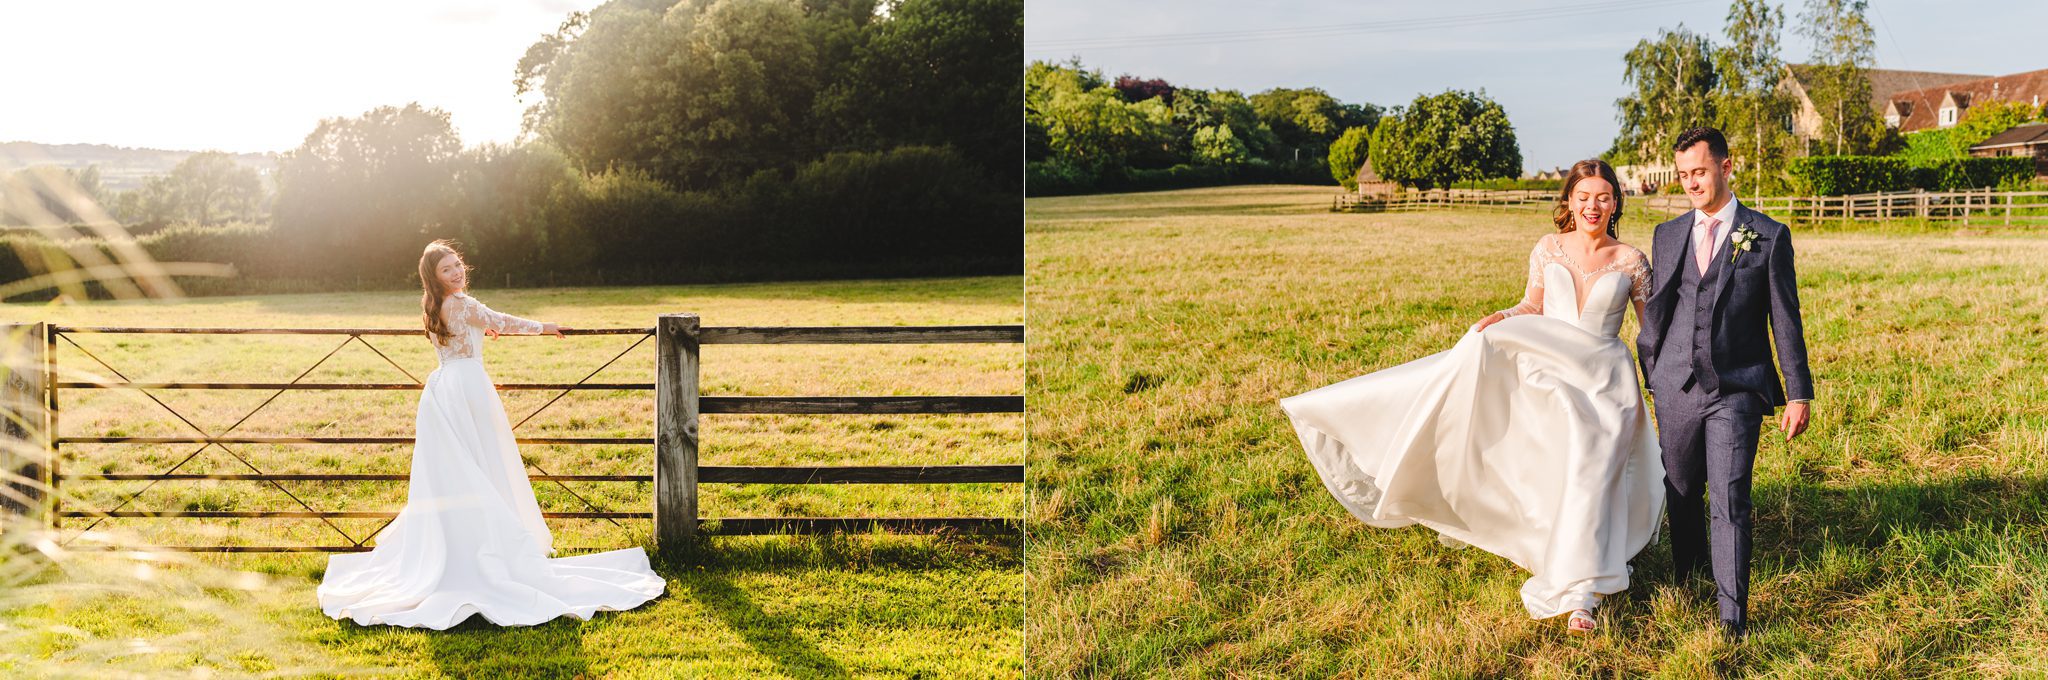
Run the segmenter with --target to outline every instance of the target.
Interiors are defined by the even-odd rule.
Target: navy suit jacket
[[[1790,399],[1813,399],[1813,385],[1809,371],[1794,266],[1794,249],[1788,227],[1739,203],[1735,223],[1758,233],[1750,251],[1741,252],[1732,264],[1725,261],[1736,248],[1730,239],[1714,257],[1723,261],[1709,268],[1712,279],[1701,300],[1712,303],[1710,345],[1712,361],[1723,394],[1749,390],[1762,396],[1773,406],[1783,406]],[[1687,252],[1695,213],[1691,211],[1657,226],[1653,235],[1652,288],[1637,341],[1639,363],[1647,386],[1667,334],[1673,327],[1681,267],[1696,266],[1681,254]],[[1772,367],[1772,346],[1776,346],[1776,368]],[[1676,325],[1681,329],[1691,328],[1689,323]]]

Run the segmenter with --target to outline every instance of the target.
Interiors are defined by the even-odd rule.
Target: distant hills
[[[124,191],[142,187],[145,177],[168,174],[180,162],[197,151],[121,147],[98,144],[47,144],[23,141],[0,142],[0,175],[31,166],[48,165],[76,169],[98,165],[103,185],[109,190]],[[279,153],[241,153],[231,155],[238,164],[256,169],[267,181],[273,174]]]

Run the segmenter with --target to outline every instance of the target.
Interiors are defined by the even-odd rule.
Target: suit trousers
[[[1656,392],[1655,417],[1663,452],[1667,508],[1675,574],[1680,582],[1708,568],[1718,589],[1719,619],[1745,625],[1752,546],[1752,473],[1762,418],[1771,408],[1762,396],[1748,391],[1724,394],[1708,391],[1689,378],[1677,389],[1661,389]]]

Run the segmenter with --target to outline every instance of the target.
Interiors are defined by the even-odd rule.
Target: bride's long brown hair
[[[1624,198],[1621,185],[1613,168],[1605,161],[1598,159],[1588,159],[1577,162],[1565,175],[1561,191],[1553,211],[1553,220],[1559,234],[1568,234],[1576,229],[1570,206],[1570,200],[1576,183],[1583,179],[1597,177],[1606,180],[1612,188],[1615,202],[1615,211],[1608,219],[1607,231],[1610,237],[1618,239],[1618,224],[1623,214]]]
[[[451,291],[437,276],[438,267],[442,260],[450,256],[461,257],[453,241],[443,239],[434,241],[427,245],[419,263],[419,273],[423,286],[422,307],[425,333],[438,346],[443,345],[450,332],[441,313],[445,299]]]

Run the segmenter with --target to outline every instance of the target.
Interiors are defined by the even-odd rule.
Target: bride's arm
[[[1636,251],[1631,261],[1623,268],[1630,278],[1630,296],[1635,316],[1640,327],[1645,317],[1646,304],[1651,294],[1652,274],[1647,256]]]
[[[1488,326],[1513,316],[1542,312],[1543,287],[1541,274],[1542,254],[1541,241],[1531,252],[1527,281],[1523,298],[1519,303],[1511,307],[1497,311],[1481,319],[1473,328],[1474,332],[1482,331]]]
[[[1624,268],[1630,278],[1630,295],[1633,309],[1637,323],[1639,337],[1645,323],[1647,302],[1652,292],[1652,271],[1647,257],[1637,251],[1635,259],[1632,263]],[[1649,370],[1639,355],[1637,363],[1638,367],[1643,369],[1642,377],[1644,387],[1648,388]]]
[[[498,312],[489,308],[480,301],[465,295],[466,302],[463,310],[469,323],[492,332],[503,334],[546,334],[561,335],[559,327],[555,324],[535,321]]]

